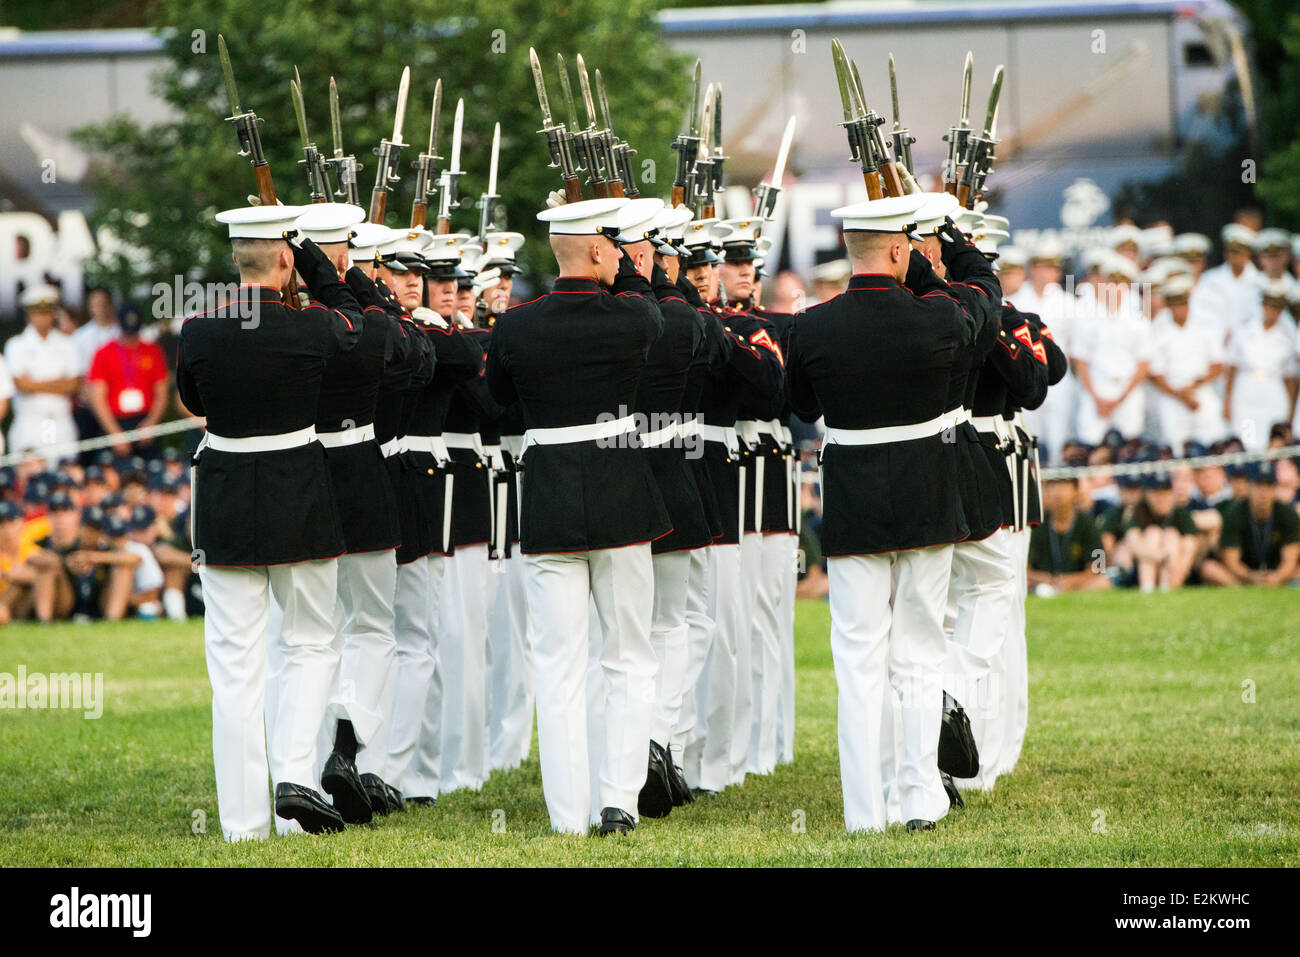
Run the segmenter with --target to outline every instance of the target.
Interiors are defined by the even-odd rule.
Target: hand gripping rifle
[[[218,34],[219,55],[232,114],[225,119],[235,125],[239,146],[238,155],[248,158],[253,166],[259,202],[263,205],[274,205],[278,203],[268,163],[264,154],[260,139],[260,128],[263,121],[251,110],[242,110],[226,43],[223,36]],[[295,309],[299,307],[298,293],[296,277],[291,275],[282,295],[285,306]]]
[[[582,200],[581,184],[570,149],[572,136],[563,124],[556,124],[553,119],[547,94],[542,69],[535,50],[530,48],[530,63],[541,109],[543,125],[539,132],[545,136],[550,159],[549,168],[560,170],[567,202],[577,202]]]
[[[382,225],[386,214],[387,197],[392,184],[400,181],[399,166],[400,150],[406,146],[401,138],[410,80],[410,70],[408,65],[403,71],[399,85],[392,139],[383,139],[374,151],[378,158],[375,186],[373,187],[369,212],[369,221]]]
[[[434,94],[427,151],[420,154],[412,165],[416,172],[415,183],[415,193],[412,205],[410,224],[411,228],[424,227],[426,223],[428,203],[431,196],[437,192],[434,179],[437,163],[443,158],[437,154],[437,137],[440,118],[442,95],[442,82],[440,77],[435,84]]]

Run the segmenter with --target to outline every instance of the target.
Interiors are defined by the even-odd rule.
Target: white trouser
[[[743,784],[749,763],[749,752],[757,706],[754,693],[754,669],[761,665],[763,656],[759,650],[763,639],[757,611],[763,584],[762,569],[763,551],[761,534],[747,532],[742,537],[740,548],[741,562],[740,598],[742,613],[736,646],[736,674],[733,727],[730,749],[731,784]]]
[[[796,565],[798,550],[798,535],[792,535],[788,537],[787,559],[789,564],[782,582],[782,595],[779,616],[781,626],[780,639],[781,674],[778,709],[778,720],[776,740],[778,764],[791,764],[794,759],[795,699],[795,667],[794,630],[798,571]]]
[[[454,556],[448,559],[438,622],[440,670],[442,674],[442,755],[441,788],[444,793],[462,788],[479,789],[487,778],[488,613],[493,604],[498,576],[492,573],[487,544],[457,546]]]
[[[528,638],[533,657],[543,789],[553,830],[583,834],[604,807],[616,807],[636,818],[637,799],[645,779],[654,695],[655,661],[649,637],[653,602],[653,572],[649,544],[580,553],[525,555]],[[592,795],[587,736],[588,597],[595,599],[603,638],[600,658],[605,690],[604,702],[592,702],[593,707],[603,707],[605,744],[599,775],[599,794]]]
[[[759,535],[760,549],[759,586],[755,592],[751,667],[753,720],[751,725],[747,767],[748,773],[767,774],[774,770],[777,762],[777,732],[780,721],[780,693],[782,682],[782,603],[786,575],[794,575],[792,558],[793,536],[782,534]]]
[[[1003,651],[1018,595],[1018,585],[1013,566],[1011,532],[1001,528],[986,540],[962,542],[954,546],[948,604],[955,618],[948,632],[947,659],[945,664],[944,687],[964,707],[970,721],[979,753],[981,773],[973,779],[957,779],[958,786],[991,790],[1001,761],[1006,730],[1003,719],[1007,690],[1003,666],[1005,662]]]
[[[1028,705],[1028,680],[1025,606],[1027,591],[1027,560],[1030,537],[1030,530],[1010,534],[1010,549],[1017,589],[1003,655],[1003,670],[1007,691],[1004,695],[1004,708],[1001,720],[1004,728],[1004,742],[1001,764],[993,770],[998,774],[1008,774],[1014,769],[1022,747],[1027,727]]]
[[[1154,395],[1161,441],[1170,446],[1180,455],[1185,442],[1193,440],[1208,446],[1222,437],[1224,426],[1222,415],[1222,403],[1210,386],[1203,386],[1195,392],[1199,407],[1194,411],[1188,408],[1182,401],[1161,393]]]
[[[712,791],[721,791],[731,783],[731,745],[734,734],[737,688],[737,646],[742,638],[748,640],[748,610],[741,584],[741,545],[715,545],[709,547],[709,581],[708,594],[710,615],[714,623],[713,634],[697,688],[697,732],[687,749],[685,769],[689,786]]]
[[[272,566],[236,567],[199,566],[205,605],[205,644],[208,672],[213,691],[213,746],[219,812],[223,834],[229,841],[269,837],[273,811],[266,778],[276,784],[284,782],[315,788],[316,737],[326,710],[330,677],[337,660],[331,645],[338,562],[331,560]],[[264,705],[267,681],[267,621],[271,594],[284,612],[276,643],[283,661],[277,684],[277,716],[273,735],[266,736]]]
[[[700,713],[700,685],[714,633],[714,622],[710,612],[710,548],[707,546],[689,551],[690,561],[686,601],[687,648],[686,669],[683,678],[683,700],[676,727],[671,736],[684,749],[680,762],[689,783],[697,783],[699,749],[691,746],[702,737],[703,722]],[[689,765],[693,757],[697,765],[692,769]]]
[[[1085,390],[1080,390],[1080,400],[1078,404],[1078,438],[1090,445],[1099,444],[1109,429],[1114,428],[1126,439],[1138,437],[1142,434],[1145,422],[1145,395],[1143,389],[1137,387],[1106,419],[1099,415],[1094,401]]]
[[[361,774],[369,771],[383,776],[387,759],[387,706],[385,690],[391,687],[396,645],[393,633],[397,567],[392,550],[343,555],[339,560],[338,593],[342,613],[341,646],[338,683],[327,709],[324,732],[331,740],[339,720],[351,720],[358,743],[357,766]]]
[[[902,819],[937,821],[947,813],[948,801],[937,766],[937,750],[942,712],[942,681],[946,642],[942,622],[952,558],[952,546],[937,546],[901,552],[828,558],[831,643],[838,690],[838,735],[846,827],[850,831],[884,829],[888,819],[882,753],[887,746],[885,708],[890,706],[888,691],[891,685],[901,701],[901,748],[896,758],[896,779]]]
[[[675,551],[653,556],[654,598],[650,638],[657,665],[654,708],[651,729],[651,739],[667,749],[672,741],[674,729],[678,726],[683,703],[685,677],[688,665],[688,625],[686,620],[688,587],[691,565],[691,551]]]
[[[387,774],[383,779],[408,797],[437,797],[439,787],[442,679],[438,663],[438,642],[434,628],[445,559],[441,556],[430,556],[397,566],[395,601],[396,668],[389,736]]]
[[[489,645],[491,668],[488,732],[491,770],[516,768],[528,758],[531,748],[534,707],[532,676],[526,629],[526,602],[524,562],[516,550],[513,557],[493,562],[493,569],[499,576],[489,629]]]

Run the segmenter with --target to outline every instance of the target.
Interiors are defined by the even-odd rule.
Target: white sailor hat
[[[485,264],[499,269],[501,275],[511,275],[523,270],[516,263],[516,254],[525,242],[523,234],[516,232],[491,232],[486,235],[487,252],[483,255]]]
[[[1178,273],[1166,277],[1158,286],[1158,291],[1167,300],[1188,298],[1195,284],[1193,279],[1190,275],[1183,273]]]
[[[1277,249],[1290,251],[1291,245],[1291,235],[1283,229],[1269,228],[1259,232],[1254,239],[1253,247],[1256,252],[1262,252]]]
[[[294,234],[294,222],[305,209],[301,206],[265,205],[234,208],[217,213],[216,220],[228,226],[230,239],[290,239]]]
[[[663,200],[656,198],[647,197],[627,200],[617,211],[618,234],[614,238],[619,244],[631,244],[651,240],[658,230],[657,219],[664,207]]]
[[[962,208],[954,195],[945,192],[913,194],[924,197],[924,201],[916,210],[914,216],[916,234],[919,239],[934,234],[945,222],[948,218],[958,219],[958,211]]]
[[[1136,226],[1129,224],[1124,224],[1113,227],[1108,234],[1108,244],[1112,250],[1117,250],[1122,246],[1132,244],[1135,248],[1141,249],[1142,231]]]
[[[1089,247],[1081,252],[1079,256],[1079,266],[1085,274],[1095,269],[1099,269],[1112,254],[1110,250],[1104,247]]]
[[[1159,257],[1150,265],[1152,270],[1158,269],[1163,271],[1163,275],[1167,279],[1177,275],[1192,276],[1192,268],[1186,260],[1176,255]]]
[[[1101,262],[1099,268],[1104,279],[1110,280],[1118,277],[1127,282],[1134,282],[1138,280],[1139,274],[1138,268],[1130,259],[1116,253],[1112,253]]]
[[[1032,249],[1030,256],[1030,261],[1036,263],[1040,262],[1044,263],[1061,264],[1065,257],[1064,247],[1056,238],[1048,236],[1041,239]]]
[[[381,263],[396,272],[416,271],[421,273],[428,270],[421,252],[433,241],[433,234],[422,227],[412,227],[406,230],[391,230],[388,238],[379,244],[378,253]]]
[[[57,305],[61,300],[60,290],[49,284],[39,284],[24,289],[20,298],[20,305],[27,309],[43,306],[51,307]]]
[[[355,227],[366,219],[366,212],[360,206],[342,203],[327,202],[314,204],[305,207],[294,223],[294,227],[302,238],[310,239],[317,244],[325,244],[347,242],[355,233]]]
[[[928,194],[918,193],[861,202],[832,210],[831,217],[843,220],[843,231],[848,232],[862,231],[866,232],[903,233],[916,222],[916,213],[928,200]]]
[[[1279,278],[1265,282],[1261,288],[1261,300],[1272,301],[1280,300],[1286,303],[1289,299],[1290,293],[1290,286],[1284,279]]]
[[[1173,251],[1175,255],[1185,257],[1204,256],[1208,254],[1211,246],[1209,238],[1200,233],[1186,233],[1176,235],[1173,242]]]
[[[352,231],[353,235],[350,241],[350,258],[353,263],[370,262],[377,259],[379,254],[378,250],[379,246],[390,238],[393,231],[383,225],[367,222],[357,223]]]
[[[809,273],[814,282],[838,283],[847,281],[852,274],[852,263],[847,259],[842,258],[833,260],[814,266]]]
[[[1256,235],[1254,231],[1242,224],[1236,223],[1229,223],[1222,228],[1221,239],[1225,246],[1238,245],[1253,249],[1254,240]]]
[[[1025,268],[1028,262],[1028,253],[1023,248],[1012,245],[1005,246],[998,248],[999,243],[1011,237],[1003,230],[988,230],[976,240],[975,245],[983,252],[998,252],[997,269],[1002,270],[1017,268]]]
[[[1141,230],[1138,239],[1140,253],[1146,258],[1154,258],[1166,254],[1171,249],[1174,236],[1173,228],[1166,224],[1146,228]]]
[[[629,200],[619,197],[609,197],[564,204],[543,210],[537,214],[537,220],[548,223],[550,235],[591,235],[604,234],[612,238],[617,235],[619,227],[618,212]]]

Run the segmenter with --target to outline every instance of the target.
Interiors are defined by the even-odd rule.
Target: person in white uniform
[[[72,409],[72,398],[78,390],[80,381],[80,364],[75,346],[70,338],[54,329],[55,309],[60,299],[58,290],[46,284],[25,289],[19,302],[25,310],[27,322],[22,332],[6,341],[3,355],[14,385],[13,417],[8,436],[10,451],[39,450],[53,445],[75,442],[77,438]]]
[[[1126,438],[1138,437],[1143,430],[1145,411],[1144,394],[1141,386],[1147,377],[1152,354],[1152,323],[1142,315],[1134,286],[1138,276],[1136,267],[1125,258],[1113,254],[1100,266],[1103,278],[1086,316],[1078,323],[1074,346],[1073,366],[1084,395],[1080,404],[1078,425],[1079,439],[1091,445],[1099,444],[1112,427]]]
[[[1271,429],[1275,424],[1290,422],[1294,414],[1297,370],[1297,340],[1295,323],[1285,311],[1287,303],[1285,286],[1279,282],[1264,287],[1262,295],[1262,315],[1258,320],[1235,330],[1228,345],[1223,417],[1248,451],[1267,448]]]
[[[1038,315],[1049,329],[1054,340],[1067,356],[1071,354],[1076,303],[1061,287],[1065,251],[1057,240],[1045,239],[1032,247],[1029,257],[1029,281],[1017,295],[1005,297],[1016,309]],[[1025,413],[1026,425],[1038,437],[1043,464],[1056,462],[1066,441],[1074,437],[1076,410],[1080,399],[1073,374],[1068,375],[1052,388],[1041,406]]]
[[[1214,386],[1223,374],[1224,348],[1208,324],[1190,321],[1190,300],[1193,284],[1189,275],[1177,275],[1160,286],[1167,309],[1156,318],[1153,331],[1154,347],[1151,368],[1151,381],[1155,394],[1161,441],[1178,451],[1186,442],[1194,441],[1207,446],[1222,437],[1223,425],[1220,400]]]
[[[1191,307],[1194,313],[1214,323],[1225,342],[1232,331],[1258,315],[1259,305],[1260,273],[1252,260],[1256,233],[1244,225],[1232,223],[1224,227],[1221,234],[1225,252],[1223,263],[1207,270],[1199,277],[1192,296]]]

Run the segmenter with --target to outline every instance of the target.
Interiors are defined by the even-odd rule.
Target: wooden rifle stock
[[[438,217],[434,231],[436,235],[446,235],[450,233],[450,223],[449,218]]]
[[[377,224],[383,225],[386,213],[387,190],[380,189],[372,190],[372,194],[369,212],[369,222]]]
[[[253,165],[259,200],[263,206],[273,206],[279,204],[275,193],[269,164]],[[282,292],[282,299],[287,308],[296,309],[300,307],[296,276],[291,274],[287,283]]]
[[[564,180],[564,189],[566,198],[566,202],[572,203],[582,201],[582,189],[580,180],[575,177],[573,178]]]
[[[864,172],[864,178],[869,200],[877,200],[883,198],[883,192],[878,174],[874,172]]]
[[[610,197],[625,197],[624,185],[621,180],[617,179],[607,183]]]
[[[965,185],[959,185],[956,191],[956,195],[960,206],[964,208],[968,207],[968,201],[970,198],[970,193],[969,188]]]
[[[685,187],[681,186],[673,185],[671,191],[671,205],[675,208],[684,205],[685,199]]]
[[[603,181],[599,182],[593,181],[591,184],[594,198],[609,198],[610,194],[609,188],[609,184]]]
[[[902,196],[905,192],[896,162],[888,161],[881,165],[880,175],[886,195],[893,197]]]
[[[411,216],[411,221],[410,225],[412,229],[424,227],[426,223],[427,211],[427,202],[413,202]]]

